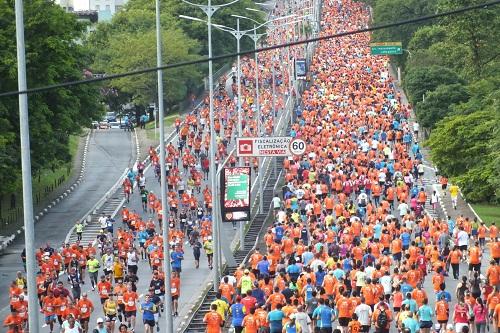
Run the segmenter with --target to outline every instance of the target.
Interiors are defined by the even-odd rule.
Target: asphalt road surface
[[[35,241],[37,247],[49,242],[54,248],[60,247],[65,238],[67,231],[73,226],[75,221],[83,216],[109,189],[123,173],[126,168],[131,166],[135,161],[135,138],[133,132],[116,129],[108,130],[93,130],[89,142],[86,165],[83,182],[69,195],[45,215],[35,226]],[[24,237],[18,237],[5,251],[0,258],[0,291],[0,302],[1,306],[0,313],[0,318],[4,318],[9,312],[9,301],[8,292],[10,283],[15,277],[16,271],[23,270],[20,255],[24,247]]]

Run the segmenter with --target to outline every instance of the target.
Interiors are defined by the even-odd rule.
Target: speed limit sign
[[[290,150],[293,155],[301,155],[305,153],[306,149],[306,142],[300,139],[295,139],[291,141],[290,146]]]

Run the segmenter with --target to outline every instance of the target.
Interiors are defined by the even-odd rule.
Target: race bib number
[[[128,306],[133,307],[135,304],[135,302],[131,300],[132,301],[128,301],[127,305],[128,303]]]
[[[87,311],[87,307],[82,307],[80,311],[83,313],[86,313]]]
[[[118,296],[117,300],[118,298],[118,301],[123,301],[123,296]]]
[[[107,289],[102,289],[101,293],[104,295],[108,295],[108,293]]]
[[[176,293],[177,292],[177,288],[171,288],[171,293]]]
[[[155,290],[155,294],[161,294],[161,290]]]
[[[64,311],[66,308],[66,306],[61,306],[60,309],[62,311]]]
[[[53,310],[53,308],[52,307],[48,307],[46,308],[47,312],[52,312]]]

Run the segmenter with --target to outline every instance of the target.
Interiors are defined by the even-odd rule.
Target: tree
[[[417,116],[422,126],[426,128],[434,128],[437,122],[447,116],[452,114],[453,109],[452,108],[454,104],[458,104],[468,100],[468,93],[465,87],[459,83],[444,85],[440,85],[434,90],[426,94],[425,101],[419,102],[416,104],[415,108]]]
[[[83,79],[83,73],[91,61],[90,53],[78,42],[83,39],[86,26],[77,20],[76,16],[67,13],[59,6],[50,1],[38,0],[24,1],[27,71],[28,87],[32,88],[56,83]],[[56,89],[43,93],[28,95],[30,116],[31,154],[33,172],[70,160],[68,147],[69,135],[78,133],[82,126],[89,126],[92,120],[100,118],[102,110],[98,104],[99,87],[95,85],[81,85]],[[14,189],[19,178],[20,160],[19,124],[17,98],[1,98],[0,103],[0,139],[1,157],[0,169],[1,193],[7,193]],[[0,78],[0,91],[17,90],[17,64],[16,57],[14,0],[0,1],[0,46]]]
[[[470,51],[463,55],[468,66],[464,67],[465,74],[471,77],[480,77],[487,75],[491,66],[497,66],[500,59],[500,51],[498,47],[498,37],[500,34],[500,9],[497,5],[492,7],[443,18],[441,20],[448,33],[451,40],[466,47]],[[484,0],[438,0],[438,6],[439,10],[446,11],[484,3]]]
[[[460,186],[465,196],[470,200],[476,202],[483,201],[500,202],[500,194],[497,186],[500,175],[498,143],[500,121],[498,112],[494,113],[489,110],[484,110],[465,115],[457,115],[443,119],[432,132],[427,144],[431,149],[431,159],[437,166],[441,173],[449,177]]]
[[[444,84],[449,85],[447,84],[464,83],[455,72],[445,67],[440,66],[420,67],[412,66],[407,72],[404,79],[404,86],[407,92],[409,99],[412,104],[416,104],[418,101],[422,100],[422,96],[428,92],[435,90],[440,85]]]
[[[415,32],[408,44],[408,48],[412,51],[416,51],[424,49],[428,49],[433,44],[444,41],[447,37],[446,30],[444,27],[438,25],[422,26]]]
[[[236,19],[230,15],[234,14],[242,15],[263,23],[266,19],[262,13],[246,10],[246,8],[261,9],[252,0],[241,0],[231,5],[222,8],[215,12],[212,18],[212,22],[218,24],[227,26],[236,29]],[[205,56],[208,55],[208,36],[207,25],[202,22],[197,22],[184,19],[181,19],[177,22],[184,32],[190,37],[199,41],[201,46],[200,54]],[[212,27],[212,46],[214,56],[236,52],[236,41],[226,33]],[[173,16],[184,15],[196,17],[206,21],[206,16],[201,9],[186,4],[179,0],[166,0]],[[253,49],[253,43],[250,38],[246,37],[241,39],[241,50],[248,50]],[[254,23],[248,20],[240,19],[240,30],[253,29]],[[228,3],[228,0],[212,0],[213,5]],[[191,2],[206,4],[207,0],[199,0]]]
[[[126,32],[115,34],[110,39],[106,48],[97,53],[97,63],[107,63],[101,70],[108,73],[121,73],[156,66],[156,37],[154,29],[145,32],[133,33]],[[121,93],[128,94],[136,105],[145,106],[157,98],[157,88],[156,73],[145,74],[125,77],[113,80],[110,85]],[[197,58],[198,43],[188,37],[178,29],[163,30],[163,60],[164,64],[193,60]],[[189,88],[194,86],[201,78],[200,72],[193,66],[181,67],[165,71],[165,96],[168,106],[177,103],[185,98]]]

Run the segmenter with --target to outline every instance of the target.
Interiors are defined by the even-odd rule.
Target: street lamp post
[[[218,202],[215,157],[216,149],[215,131],[214,126],[213,87],[213,61],[211,60],[212,56],[212,42],[211,31],[212,25],[211,20],[214,13],[219,9],[235,3],[240,0],[234,0],[226,4],[220,5],[212,5],[212,0],[208,0],[207,6],[193,3],[186,0],[182,0],[183,2],[201,9],[207,15],[208,41],[209,73],[209,111],[210,133],[210,143],[209,154],[210,164],[209,169],[210,173],[212,196],[212,214],[212,225],[214,236],[215,249],[214,264],[214,282],[213,286],[215,291],[218,291],[221,271],[221,263],[222,259],[220,255],[221,251],[221,238],[220,236],[221,230],[219,221],[215,218],[218,207]]]
[[[247,18],[236,15],[231,16],[236,17],[237,21],[237,26],[236,30],[222,25],[214,24],[212,25],[222,31],[231,33],[235,37],[237,41],[237,54],[238,52],[237,61],[237,118],[238,124],[237,131],[237,136],[242,136],[241,117],[242,112],[241,105],[241,58],[239,54],[240,52],[240,42],[241,38],[250,32],[253,31],[267,24],[282,18],[275,19],[261,24],[253,29],[242,31],[240,29],[240,18]],[[240,246],[240,250],[244,250],[244,224],[245,223],[241,222],[239,228]],[[243,165],[243,161],[241,157],[238,160],[238,164],[240,167]],[[274,88],[273,89],[273,105],[275,103]],[[273,118],[275,115],[275,107],[273,106]],[[274,67],[273,69],[273,85],[274,83]]]
[[[236,38],[237,42],[237,100],[237,123],[238,121],[237,130],[237,137],[242,137],[242,124],[241,115],[242,111],[241,106],[241,66],[240,45],[240,39],[249,31],[240,31],[240,18],[237,17],[237,26],[236,30],[220,25],[213,25],[219,29],[230,33]],[[245,245],[244,238],[244,223],[242,220],[239,225],[240,250],[244,250]],[[243,165],[243,161],[240,156],[238,159],[238,164],[240,167]]]
[[[163,74],[161,69],[157,70],[158,88],[158,117],[160,140],[160,178],[161,194],[162,208],[163,226],[162,230],[163,246],[163,254],[164,258],[163,263],[165,275],[164,281],[165,285],[165,324],[167,333],[173,333],[172,301],[171,300],[171,277],[169,233],[169,220],[167,216],[167,200],[165,154],[165,141],[164,118],[163,82]],[[155,0],[156,12],[156,30],[157,64],[158,69],[162,66],[162,40],[160,14],[160,0]]]
[[[28,99],[27,94],[23,93],[18,95],[19,103],[19,110],[21,153],[22,176],[23,198],[23,207],[25,234],[26,263],[28,298],[28,306],[30,309],[28,319],[30,332],[35,333],[39,332],[38,302],[37,297],[35,243],[34,230],[31,168],[29,126]],[[15,12],[18,73],[18,87],[19,91],[23,91],[27,90],[24,27],[23,0],[15,0]]]
[[[254,51],[255,73],[255,78],[256,100],[257,126],[257,136],[260,136],[262,132],[262,127],[260,107],[259,79],[259,74],[258,53]],[[263,178],[262,161],[262,157],[259,157],[258,172],[258,179],[260,191],[259,192],[259,213],[263,214],[263,190],[264,192],[263,185]],[[254,42],[254,50],[257,50],[257,46],[258,40],[265,34],[256,34],[256,27],[254,24],[254,31],[251,37]]]

